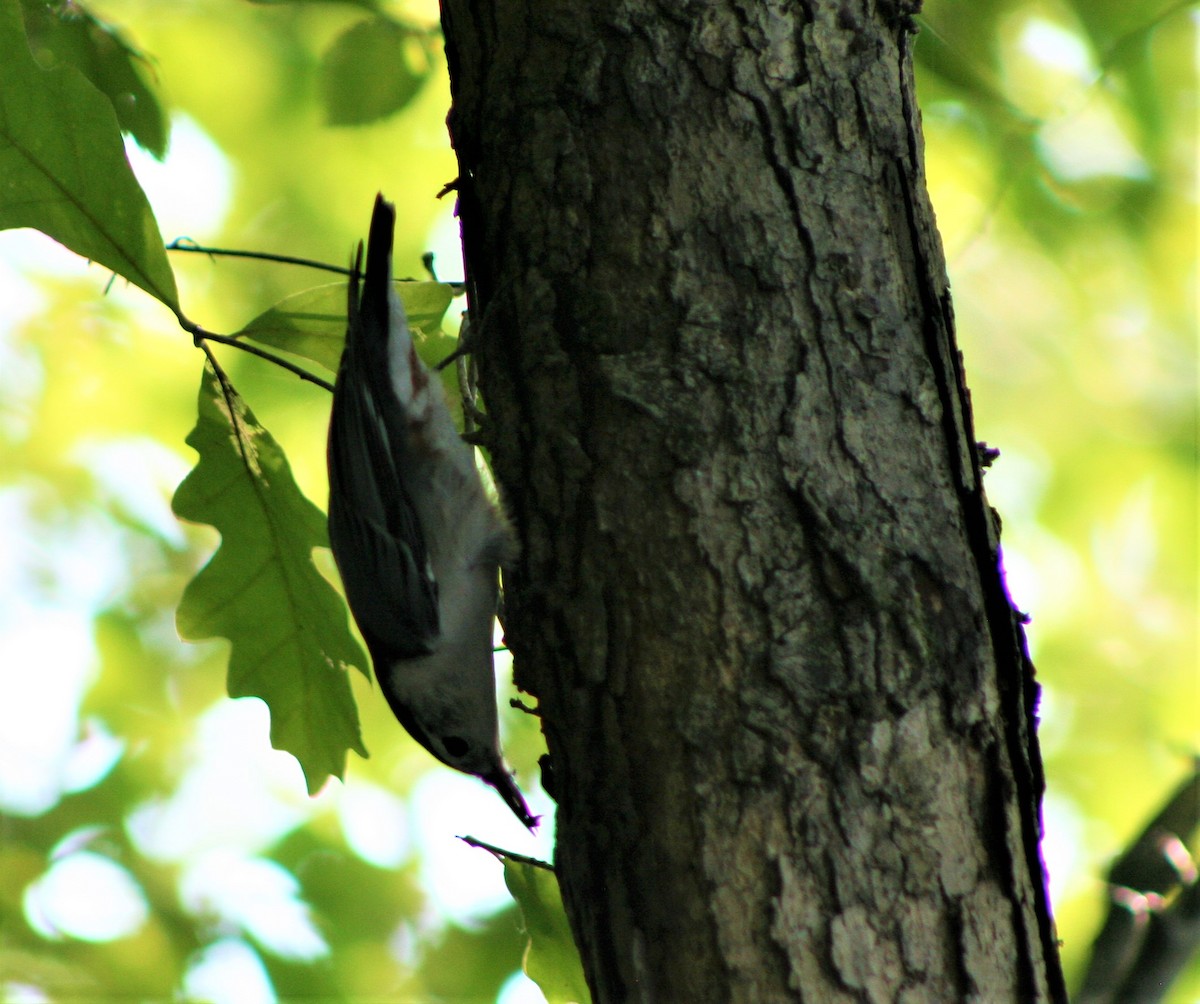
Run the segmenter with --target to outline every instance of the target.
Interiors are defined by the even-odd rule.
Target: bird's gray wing
[[[437,588],[431,569],[422,528],[402,475],[411,454],[407,424],[387,373],[388,303],[392,214],[391,206],[379,200],[372,223],[366,281],[359,304],[357,274],[351,278],[347,338],[334,391],[328,442],[330,544],[343,579],[349,606],[374,657],[411,658],[429,652],[439,635]]]

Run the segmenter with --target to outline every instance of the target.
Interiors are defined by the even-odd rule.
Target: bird
[[[379,687],[399,722],[413,738],[442,763],[479,778],[495,789],[520,821],[531,830],[538,824],[503,760],[499,740],[493,657],[493,624],[498,602],[499,568],[515,555],[515,540],[506,518],[485,490],[472,448],[458,434],[439,379],[419,358],[391,277],[395,207],[380,194],[374,203],[363,272],[361,242],[349,280],[346,339],[334,387],[327,447],[329,483],[328,527],[330,544],[350,610],[368,649]]]

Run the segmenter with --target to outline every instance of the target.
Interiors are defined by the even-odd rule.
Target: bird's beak
[[[502,768],[481,777],[484,781],[497,790],[508,806],[527,828],[533,831],[539,823],[541,816],[533,816],[530,812],[523,796],[513,780],[511,775]]]

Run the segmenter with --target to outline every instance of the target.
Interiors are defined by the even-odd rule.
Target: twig
[[[499,848],[470,836],[460,836],[459,839],[469,846],[485,850],[502,859],[506,858],[520,863],[554,872],[554,866],[545,861]]]
[[[206,254],[210,256],[222,256],[248,258],[287,264],[293,264],[348,276],[352,274],[352,269],[311,259],[273,253],[202,246],[190,238],[180,236],[166,246],[166,250]]]
[[[278,366],[294,374],[303,380],[321,387],[330,392],[334,390],[333,384],[279,355],[251,344],[237,337],[210,332],[189,319],[181,313],[177,313],[177,320],[181,327],[192,335],[194,344],[203,349],[209,358],[213,359],[211,351],[204,343],[213,342],[234,347]]]

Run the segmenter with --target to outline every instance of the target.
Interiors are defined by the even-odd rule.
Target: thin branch
[[[166,246],[166,250],[205,254],[211,256],[221,256],[247,258],[302,266],[346,276],[351,275],[351,269],[316,260],[280,254],[203,246],[186,237],[179,237]]]
[[[220,248],[201,245],[189,237],[181,236],[165,246],[165,250],[202,254],[212,257],[221,256],[252,259],[303,266],[344,276],[351,276],[353,268],[340,266],[318,260],[266,252]],[[433,267],[433,252],[426,252],[421,258],[432,280],[438,282],[451,288],[453,295],[460,296],[465,290],[465,282],[438,279]],[[394,278],[392,282],[415,282],[423,280],[411,278]]]
[[[333,392],[334,388],[333,384],[285,358],[267,350],[258,347],[236,336],[222,335],[208,331],[185,316],[180,312],[176,312],[177,320],[181,327],[192,335],[194,343],[203,350],[210,360],[214,360],[211,350],[206,343],[213,342],[234,347],[278,366],[296,375],[301,379]]]
[[[192,336],[194,344],[203,350],[219,376],[223,373],[210,349],[203,343],[214,342],[230,346],[274,364],[294,374],[303,380],[319,386],[332,393],[335,385],[281,356],[256,346],[237,337],[210,332],[189,319],[177,307],[172,309],[180,326]],[[221,252],[217,249],[175,247],[168,245],[167,250],[209,250],[214,252],[251,257],[265,257],[254,252]],[[320,263],[303,261],[299,259],[289,259],[294,262],[342,272],[349,275],[351,270],[340,269]],[[117,277],[117,272],[112,272],[105,289],[106,296]],[[222,377],[222,385],[228,381]]]
[[[545,861],[499,848],[470,836],[460,836],[459,839],[469,846],[485,850],[497,857],[502,859],[506,858],[520,863],[554,872],[554,866]]]

